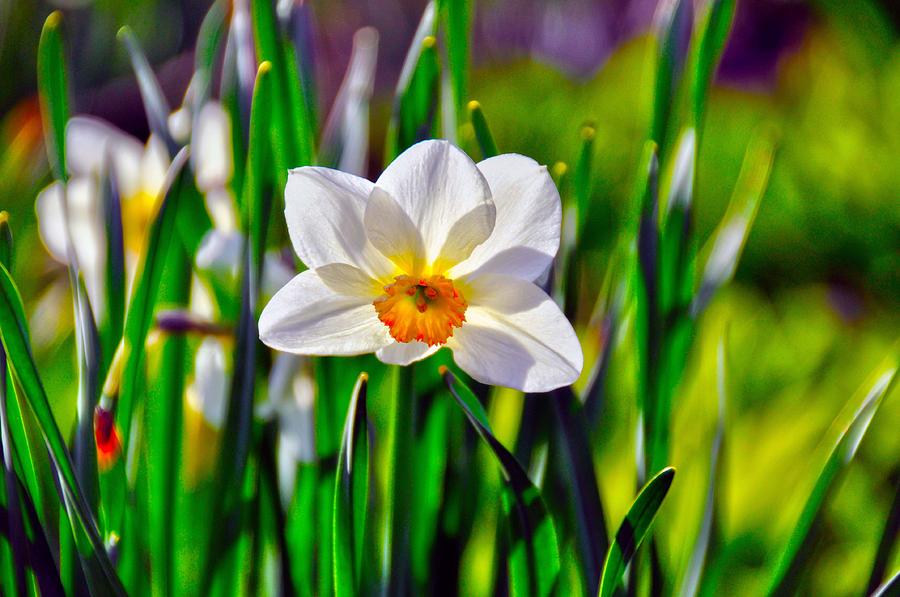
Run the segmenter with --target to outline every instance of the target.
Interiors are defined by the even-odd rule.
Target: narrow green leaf
[[[124,590],[107,555],[88,504],[83,495],[63,438],[57,426],[46,394],[31,353],[21,300],[16,287],[5,266],[0,265],[0,336],[14,375],[24,391],[29,404],[39,423],[41,431],[59,475],[66,499],[71,500],[74,511],[86,533],[92,550],[91,558],[95,558],[102,570],[110,591],[124,596]]]
[[[155,135],[164,142],[169,153],[169,157],[174,157],[178,151],[178,145],[172,137],[168,125],[168,118],[171,110],[154,73],[134,33],[127,26],[120,29],[117,36],[126,46],[139,87],[150,130]]]
[[[142,248],[142,257],[126,315],[123,340],[126,357],[122,373],[121,387],[116,418],[122,437],[122,449],[127,454],[130,439],[132,418],[138,391],[138,381],[142,371],[146,339],[151,325],[161,280],[167,247],[172,240],[176,222],[177,204],[185,190],[193,187],[193,178],[186,166],[189,156],[188,149],[184,148],[176,156],[168,170],[161,194],[162,199]]]
[[[885,522],[884,527],[869,577],[866,593],[870,594],[874,593],[887,571],[891,556],[897,543],[898,536],[900,536],[900,483],[897,483],[893,500]]]
[[[467,105],[472,125],[474,129],[476,139],[484,159],[495,156],[499,153],[480,103],[472,99]]]
[[[601,597],[611,597],[622,580],[623,573],[648,533],[658,511],[672,484],[675,474],[675,468],[665,468],[649,481],[640,492],[630,508],[616,534],[615,540],[606,557],[598,594]]]
[[[195,114],[199,114],[199,110],[206,102],[210,96],[212,79],[216,61],[225,31],[225,22],[226,10],[225,3],[221,0],[215,0],[202,21],[198,34],[195,53],[194,77],[192,84],[196,85],[193,98]]]
[[[696,597],[700,587],[709,547],[712,540],[716,511],[716,490],[722,465],[720,455],[724,439],[727,392],[725,345],[726,336],[724,334],[720,339],[717,351],[717,388],[718,404],[716,429],[710,452],[709,477],[705,504],[700,527],[679,591],[679,597]]]
[[[439,96],[440,80],[434,34],[436,19],[435,2],[431,0],[426,6],[405,58],[395,92],[386,140],[385,160],[387,164],[412,144],[429,136],[434,127]]]
[[[578,243],[583,238],[591,199],[593,178],[593,158],[596,129],[590,124],[585,124],[581,130],[581,145],[574,172],[573,184],[576,203],[576,238]]]
[[[4,499],[7,522],[7,534],[11,555],[13,571],[9,579],[10,585],[8,589],[11,594],[24,594],[26,586],[27,539],[19,502],[19,489],[13,459],[13,447],[7,410],[7,366],[5,350],[0,346],[0,449],[2,457],[4,473],[4,482],[1,488]]]
[[[724,217],[700,254],[706,255],[702,269],[702,274],[690,308],[692,317],[697,317],[705,308],[715,292],[732,278],[758,210],[761,199],[767,187],[774,157],[774,142],[771,133],[764,132],[753,140],[747,150],[740,174]]]
[[[367,374],[361,373],[348,409],[341,446],[338,457],[338,468],[335,481],[335,491],[333,513],[333,545],[335,594],[340,597],[360,594],[361,567],[363,563],[369,481],[370,474],[366,400]]]
[[[454,105],[457,113],[461,112],[463,104],[468,96],[469,73],[471,66],[470,44],[472,21],[472,0],[442,0],[447,37],[448,57],[453,94]]]
[[[664,0],[658,4],[654,20],[654,27],[656,31],[655,79],[652,120],[650,138],[660,146],[660,156],[668,156],[668,149],[666,135],[673,119],[677,95],[683,71],[685,57],[681,44],[686,39],[690,31],[692,16],[692,0]]]
[[[38,85],[48,158],[54,176],[58,181],[66,182],[68,177],[66,166],[65,128],[69,117],[69,97],[62,37],[60,30],[62,22],[62,12],[54,11],[47,17],[42,30],[38,48]]]
[[[447,369],[443,367],[441,372],[446,386],[461,407],[469,421],[494,454],[506,482],[503,501],[510,536],[509,565],[510,593],[515,596],[526,595],[549,595],[556,589],[560,568],[560,559],[556,533],[552,519],[539,492],[515,457],[496,439],[483,409],[474,394]]]
[[[547,398],[552,404],[562,459],[565,464],[566,488],[571,492],[571,500],[575,511],[579,553],[586,586],[596,586],[600,579],[602,559],[609,546],[604,511],[601,503],[584,409],[570,388],[566,387],[552,392]]]
[[[692,41],[691,60],[693,74],[691,85],[693,124],[696,130],[701,131],[710,84],[713,79],[733,21],[736,2],[735,0],[706,0],[703,5],[698,23],[698,30]]]
[[[850,464],[885,396],[889,393],[897,379],[897,355],[889,356],[886,363],[880,366],[870,379],[874,379],[860,388],[851,403],[857,403],[859,394],[866,392],[865,396],[848,426],[844,429],[829,456],[809,496],[778,563],[773,572],[767,595],[774,596],[788,596],[794,593],[801,573],[814,547],[814,527],[819,523],[823,507],[834,487],[839,476]]]

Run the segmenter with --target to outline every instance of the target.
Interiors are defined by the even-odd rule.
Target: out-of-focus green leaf
[[[155,595],[171,595],[175,586],[173,575],[174,565],[175,503],[180,442],[175,439],[181,436],[187,341],[183,334],[164,336],[157,373],[148,387],[147,400],[143,410],[146,429],[143,440],[146,452],[146,469],[148,492],[148,517],[147,542],[152,573],[151,592]],[[190,297],[191,261],[181,242],[170,242],[167,249],[158,301],[166,305],[187,307]]]
[[[505,481],[504,506],[510,535],[509,560],[509,571],[510,593],[515,596],[532,595],[549,595],[555,590],[560,570],[559,550],[553,521],[537,489],[516,459],[495,437],[482,406],[473,393],[445,367],[442,372],[446,386],[461,407],[478,434],[490,448],[500,466]]]
[[[68,180],[66,164],[65,129],[69,114],[69,98],[62,37],[60,30],[62,22],[62,12],[54,11],[47,17],[42,30],[38,48],[38,85],[48,158],[55,178],[63,182]]]
[[[386,142],[385,161],[389,163],[404,150],[416,142],[429,137],[433,129],[436,117],[439,94],[440,80],[434,33],[436,24],[434,0],[431,0],[426,6],[403,63],[392,106],[391,118],[389,122]]]
[[[499,153],[480,103],[472,99],[468,104],[468,108],[477,143],[484,159],[495,156]]]
[[[193,83],[196,87],[194,93],[195,112],[199,113],[199,109],[209,97],[216,58],[218,56],[225,28],[225,20],[226,12],[225,3],[221,0],[215,0],[202,21],[198,34],[195,53],[195,70]]]
[[[120,29],[117,36],[126,46],[138,84],[151,132],[164,142],[169,153],[169,157],[174,157],[178,151],[178,145],[172,137],[168,125],[168,120],[171,110],[164,95],[157,79],[134,33],[127,26]]]
[[[553,391],[546,399],[551,401],[556,423],[556,430],[568,483],[576,518],[576,530],[581,560],[580,568],[584,574],[586,586],[596,586],[600,579],[602,560],[609,547],[604,511],[600,498],[597,478],[594,469],[591,446],[583,408],[569,387]]]
[[[659,153],[664,157],[668,155],[667,133],[673,119],[677,96],[683,70],[685,58],[682,45],[690,31],[692,16],[692,2],[688,0],[664,0],[658,4],[654,20],[654,27],[656,35],[655,74],[652,121],[650,139],[656,142],[660,148]]]
[[[712,539],[716,512],[716,498],[721,466],[721,453],[725,430],[725,413],[727,398],[727,388],[725,346],[726,337],[724,333],[719,342],[717,353],[717,387],[718,405],[716,431],[710,451],[709,478],[705,504],[700,527],[679,591],[679,597],[694,597],[700,588],[708,551]]]
[[[442,394],[433,399],[424,417],[422,432],[418,440],[415,452],[416,490],[413,495],[413,508],[411,526],[412,568],[414,578],[419,588],[426,587],[431,573],[430,568],[433,544],[438,527],[440,510],[444,496],[443,489],[448,456],[448,430],[449,400]]]
[[[0,263],[4,264],[11,272],[14,254],[14,247],[12,231],[9,222],[9,214],[5,211],[0,211]]]
[[[872,569],[869,576],[866,593],[873,594],[886,574],[894,548],[900,535],[900,483],[897,483],[894,498],[887,516],[879,545],[874,558]]]
[[[313,160],[313,134],[309,109],[302,91],[296,59],[292,46],[282,35],[279,30],[271,0],[251,0],[251,9],[258,61],[270,63],[272,83],[277,101],[272,102],[270,130],[275,170],[270,171],[278,187],[283,188],[289,168],[311,164]]]
[[[850,464],[868,428],[884,399],[896,383],[898,358],[893,353],[873,374],[868,382],[860,388],[851,403],[857,403],[859,394],[865,392],[865,396],[849,424],[840,435],[816,481],[778,563],[773,572],[767,595],[782,597],[794,594],[801,572],[813,550],[815,539],[813,529],[820,520],[822,508],[832,491],[839,476]]]
[[[103,573],[107,589],[115,594],[124,595],[124,590],[108,557],[89,507],[80,488],[71,459],[62,436],[57,426],[30,350],[21,300],[12,278],[4,266],[0,265],[0,335],[15,377],[18,381],[40,425],[41,431],[59,475],[66,499],[70,501],[79,522],[73,521],[73,528],[80,523],[90,543],[91,553],[85,557],[97,562]]]
[[[454,105],[459,114],[468,95],[468,87],[471,58],[470,53],[470,45],[472,21],[472,0],[441,0],[442,10],[446,25],[449,67],[452,85]]]
[[[127,453],[130,438],[132,418],[138,391],[138,381],[142,371],[146,339],[151,325],[166,257],[166,249],[172,240],[175,227],[178,202],[183,194],[193,187],[192,175],[186,167],[189,155],[186,147],[177,154],[170,167],[161,194],[162,198],[142,250],[142,254],[126,316],[123,340],[126,358],[122,372],[121,388],[116,419],[121,434],[123,451]]]
[[[894,575],[880,586],[872,593],[871,597],[891,597],[900,593],[900,569]]]
[[[692,40],[691,59],[693,77],[691,83],[692,115],[693,125],[696,130],[701,131],[710,84],[714,76],[731,27],[736,5],[735,0],[706,0],[700,9],[697,32]]]
[[[341,597],[359,594],[365,543],[369,480],[370,474],[366,398],[367,376],[364,372],[359,377],[347,414],[341,446],[338,457],[333,514],[333,535],[335,596]]]
[[[585,124],[581,130],[581,144],[574,172],[573,187],[576,203],[576,238],[579,242],[583,236],[585,227],[588,220],[588,212],[592,194],[594,141],[596,136],[596,130],[591,124]]]
[[[123,334],[124,327],[126,296],[126,278],[123,228],[120,199],[114,178],[113,169],[109,168],[102,182],[102,193],[106,235],[105,283],[104,287],[105,295],[106,315],[101,324],[101,333],[104,364],[103,370],[107,370],[113,354]]]
[[[692,316],[696,317],[702,312],[715,292],[733,277],[742,251],[758,210],[760,201],[767,187],[774,156],[774,142],[770,133],[764,133],[754,139],[747,151],[729,206],[724,217],[700,254],[704,255],[701,278],[690,308]]]
[[[598,593],[599,597],[609,597],[613,595],[617,587],[621,582],[624,571],[649,531],[658,511],[672,484],[675,474],[675,468],[665,468],[649,481],[640,492],[630,508],[616,534],[615,540],[607,554],[603,569],[602,577]]]

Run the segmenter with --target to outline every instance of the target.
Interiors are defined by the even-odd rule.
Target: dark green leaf
[[[552,519],[537,488],[533,484],[524,469],[515,458],[494,436],[485,413],[474,394],[445,367],[442,372],[447,388],[462,408],[468,420],[491,450],[501,468],[505,482],[504,505],[510,537],[509,560],[510,593],[515,596],[522,595],[549,595],[555,590],[560,570],[560,561],[556,533]]]
[[[338,457],[333,513],[333,537],[335,594],[340,597],[360,594],[361,567],[363,562],[370,471],[367,421],[366,392],[368,376],[363,372],[359,377],[348,409],[341,446]]]
[[[470,46],[472,19],[472,0],[442,0],[444,17],[446,21],[447,42],[449,63],[455,109],[459,113],[468,95],[468,81],[471,61]]]
[[[476,139],[484,159],[495,156],[499,153],[486,119],[481,106],[479,102],[473,100],[468,103],[468,108],[472,125],[474,129]]]
[[[611,597],[622,580],[623,573],[648,533],[659,509],[670,488],[675,475],[675,468],[665,468],[648,482],[640,492],[630,508],[618,530],[613,544],[610,548],[605,561],[598,596],[603,597]]]
[[[90,558],[96,561],[103,573],[108,589],[116,594],[124,595],[124,590],[107,555],[88,504],[83,495],[63,438],[57,426],[46,394],[31,353],[21,300],[12,279],[4,266],[0,265],[0,336],[14,375],[24,391],[29,404],[37,419],[43,436],[59,475],[65,499],[71,502],[72,508],[90,543],[91,553]],[[73,521],[73,528],[79,524]]]
[[[706,0],[701,9],[701,14],[698,20],[698,30],[692,41],[692,57],[691,62],[693,66],[692,91],[692,113],[693,125],[697,130],[701,130],[710,83],[713,79],[726,41],[728,37],[735,11],[736,0]]]

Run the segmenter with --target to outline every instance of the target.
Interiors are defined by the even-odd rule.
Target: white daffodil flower
[[[458,366],[479,382],[533,392],[548,391],[575,382],[583,367],[583,354],[573,328],[551,298],[533,282],[549,268],[559,247],[561,218],[560,196],[546,168],[524,156],[506,153],[475,164],[465,153],[448,142],[431,140],[415,144],[390,164],[376,182],[327,168],[307,167],[291,170],[285,192],[287,225],[295,251],[309,269],[296,276],[266,304],[259,321],[260,339],[276,350],[309,355],[353,355],[374,352],[382,362],[405,365],[424,358],[446,345]]]
[[[106,253],[106,231],[99,181],[105,164],[109,159],[120,197],[126,255],[134,265],[147,226],[152,216],[156,199],[163,185],[169,160],[163,143],[151,135],[146,145],[102,120],[89,117],[72,117],[66,128],[67,169],[71,176],[67,186],[55,181],[41,192],[35,202],[41,238],[53,258],[64,264],[69,264],[67,245],[71,246],[80,269],[83,273],[88,294],[95,313],[99,318],[104,312],[103,289]]]

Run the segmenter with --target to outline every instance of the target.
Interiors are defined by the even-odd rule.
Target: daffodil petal
[[[136,139],[103,120],[93,117],[77,116],[70,119],[66,128],[67,168],[75,176],[95,175],[104,170],[107,160],[111,161],[115,170],[116,183],[121,196],[126,197],[135,194],[140,188],[141,163],[144,150],[143,145]]]
[[[359,297],[370,302],[383,292],[382,286],[359,268],[344,263],[335,263],[316,268],[315,272],[324,283],[336,293],[348,296]]]
[[[427,263],[433,263],[440,257],[442,248],[446,245],[454,249],[457,257],[489,237],[494,226],[494,210],[491,206],[491,193],[488,184],[475,164],[463,151],[444,140],[427,140],[414,145],[405,151],[388,166],[376,182],[377,186],[387,191],[406,213],[419,231],[424,241]],[[455,224],[470,213],[466,223],[466,240],[460,245],[448,244],[448,237]]]
[[[164,186],[166,174],[170,164],[169,154],[163,141],[155,135],[151,135],[148,139],[141,161],[140,184],[140,190],[148,199],[154,202]],[[123,198],[128,196],[123,194]]]
[[[53,258],[60,263],[67,264],[68,260],[66,245],[66,230],[63,187],[61,183],[54,182],[41,191],[37,197],[35,206],[41,240]]]
[[[230,181],[233,171],[233,161],[231,149],[231,124],[228,116],[219,102],[208,102],[203,107],[197,117],[192,136],[192,157],[198,188],[204,192],[223,187]]]
[[[485,274],[470,282],[468,298],[470,303],[466,313],[466,321],[448,342],[458,366],[475,379],[483,383],[509,387],[528,392],[544,392],[574,383],[583,368],[583,354],[575,332],[553,300],[534,284],[515,277],[492,274]]]
[[[415,341],[406,343],[395,342],[378,350],[376,353],[377,358],[384,363],[405,366],[424,359],[430,356],[440,349],[440,345],[430,346],[422,342]]]
[[[306,266],[312,269],[331,263],[344,263],[358,267],[374,278],[382,279],[394,270],[393,264],[376,249],[367,238],[363,221],[367,202],[374,186],[372,182],[360,177],[321,167],[302,167],[290,171],[285,192],[285,215],[291,240],[296,253]]]
[[[422,237],[418,229],[400,205],[385,190],[375,187],[370,195],[365,211],[364,222],[366,233],[371,243],[386,257],[407,274],[418,275],[424,266],[425,251]]]
[[[506,274],[530,281],[536,280],[548,269],[558,251],[561,227],[561,205],[559,193],[546,168],[528,157],[516,154],[502,154],[478,163],[478,167],[489,184],[496,209],[496,223],[489,238],[474,249],[468,259],[454,267],[448,275],[454,278],[467,275],[473,277],[484,274]]]
[[[314,270],[307,270],[294,277],[287,285],[277,292],[263,310],[259,322],[260,340],[274,349],[297,354],[318,355],[353,355],[373,352],[393,341],[386,326],[378,319],[370,298],[363,298],[338,294],[323,281]]]
[[[103,314],[103,274],[105,267],[105,225],[95,182],[89,177],[71,178],[65,187],[58,183],[53,183],[41,192],[36,201],[36,210],[41,238],[53,258],[64,264],[69,264],[67,238],[76,239],[72,245],[95,314],[99,317]],[[69,200],[64,205],[64,196]]]

